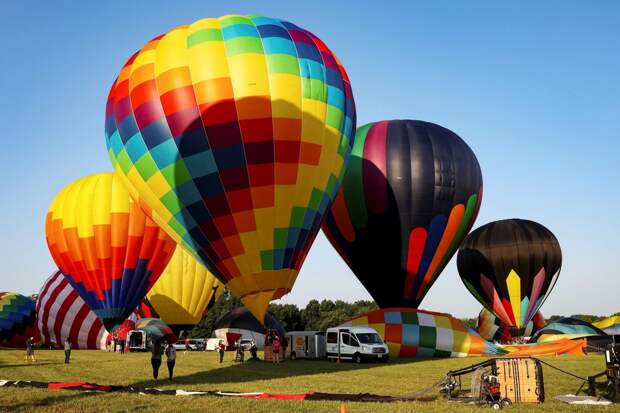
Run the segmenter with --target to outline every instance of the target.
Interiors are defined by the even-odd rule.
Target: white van
[[[387,346],[378,333],[374,329],[367,327],[336,327],[327,329],[326,334],[326,341],[327,355],[328,359],[333,359],[352,360],[358,363],[365,361],[375,360],[385,362],[389,360],[389,351]]]

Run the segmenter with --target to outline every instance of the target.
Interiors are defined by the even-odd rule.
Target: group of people
[[[26,349],[26,362],[36,362],[35,353],[35,342],[34,337],[27,338],[25,343]],[[63,346],[65,357],[64,364],[70,364],[70,359],[72,347],[72,343],[70,338],[66,338]]]
[[[151,362],[154,380],[158,381],[158,375],[162,360],[162,355],[166,354],[169,381],[172,381],[173,377],[173,373],[176,361],[176,349],[172,343],[165,340],[163,341],[157,340],[152,342],[151,355]]]

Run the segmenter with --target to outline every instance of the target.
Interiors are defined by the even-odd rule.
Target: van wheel
[[[292,352],[290,356],[291,361],[292,360],[296,360],[296,353],[294,352]]]
[[[362,361],[361,357],[359,353],[356,353],[353,358],[354,362],[358,364],[360,364]]]

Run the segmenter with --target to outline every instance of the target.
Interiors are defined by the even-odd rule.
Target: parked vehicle
[[[328,359],[352,360],[357,363],[374,360],[387,362],[389,358],[389,351],[387,346],[380,336],[374,329],[366,327],[336,327],[327,329],[326,334],[326,341],[327,355]]]
[[[130,352],[143,351],[149,351],[151,347],[150,339],[145,331],[141,330],[130,330],[127,335],[128,343],[128,349]]]
[[[202,338],[199,338],[195,339],[189,339],[189,343],[190,351],[205,351],[206,349],[206,340]],[[175,349],[184,351],[185,349],[185,341],[186,340],[182,339],[173,344],[173,345]]]
[[[248,352],[254,343],[253,340],[249,339],[241,339],[239,342],[239,347],[243,350]]]
[[[286,333],[286,337],[288,341],[285,356],[293,360],[298,358],[313,359],[321,359],[326,357],[326,345],[325,332],[315,331],[295,331]]]

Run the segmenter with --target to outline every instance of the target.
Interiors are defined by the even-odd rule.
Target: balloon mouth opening
[[[517,338],[517,337],[521,337],[523,336],[525,332],[525,328],[523,327],[517,327],[513,326],[508,329],[512,337]]]

